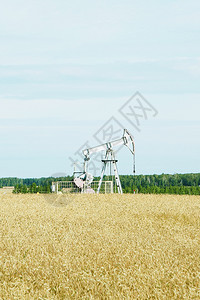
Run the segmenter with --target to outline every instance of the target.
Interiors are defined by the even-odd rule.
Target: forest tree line
[[[171,174],[151,175],[121,175],[120,178],[123,190],[126,193],[153,193],[158,194],[162,193],[173,194],[193,194],[200,195],[200,173],[192,173],[188,174],[177,174],[169,175]],[[56,178],[52,177],[44,178],[28,178],[24,179],[18,178],[0,178],[0,188],[7,186],[15,186],[14,193],[51,193],[51,185],[53,181],[69,181],[73,180],[73,176],[67,176]],[[105,176],[104,180],[112,179],[109,176]],[[95,178],[94,180],[99,180],[99,178]]]

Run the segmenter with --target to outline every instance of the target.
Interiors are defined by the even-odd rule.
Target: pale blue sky
[[[68,158],[73,157],[78,148],[87,141],[92,145],[96,145],[93,135],[112,115],[135,135],[137,155],[137,174],[200,172],[200,141],[199,137],[200,127],[200,1],[165,1],[127,1],[88,1],[16,0],[8,0],[0,5],[0,135],[1,139],[0,156],[0,177],[12,176],[25,177],[49,176],[58,172],[72,174],[73,169]],[[119,113],[119,109],[138,90],[159,112],[155,118],[151,117],[141,123],[141,132],[137,132]],[[131,174],[130,155],[124,150],[119,153],[119,172],[125,174]]]

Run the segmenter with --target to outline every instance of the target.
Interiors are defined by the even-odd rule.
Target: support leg
[[[106,162],[104,162],[102,169],[101,176],[98,187],[97,192],[98,195],[100,192],[101,185],[103,180],[103,178],[106,168]],[[106,152],[106,156],[105,159],[108,159],[109,154],[110,153]]]
[[[112,152],[113,166],[115,177],[116,183],[118,191],[119,194],[123,194],[123,192],[119,176],[116,162],[115,158],[113,153]]]

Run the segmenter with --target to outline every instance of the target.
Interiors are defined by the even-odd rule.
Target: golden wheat
[[[140,195],[81,195],[74,197],[64,196],[60,198],[51,198],[54,196],[30,195],[0,195],[0,299],[145,299],[200,299],[200,233],[200,197],[194,196]]]

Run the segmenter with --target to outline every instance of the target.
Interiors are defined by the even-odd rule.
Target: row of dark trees
[[[134,186],[130,187],[131,186],[126,186],[123,190],[124,193],[133,193],[154,194],[177,194],[182,195],[186,194],[191,195],[200,195],[200,187],[198,186],[174,186],[164,187],[152,186],[144,187],[140,186],[138,187]],[[30,186],[24,185],[16,185],[15,189],[14,189],[13,193],[24,193],[22,194],[29,193],[50,193],[51,191],[51,187],[50,185],[38,186],[34,183]]]
[[[153,193],[158,194],[162,193],[173,194],[191,194],[200,195],[200,173],[191,173],[189,174],[176,174],[172,175],[168,174],[154,175],[123,175],[119,177],[121,181],[123,190],[126,193],[131,193],[135,192],[144,193]],[[74,179],[70,176],[66,177],[62,177],[56,178],[52,177],[44,178],[29,178],[25,179],[15,178],[0,178],[0,187],[7,186],[15,186],[14,193],[47,193],[51,192],[51,185],[53,181],[70,181]],[[103,180],[109,180],[110,178],[106,176]],[[95,178],[94,180],[99,180],[99,178]]]
[[[21,193],[25,194],[26,193],[50,193],[51,191],[51,185],[49,184],[41,185],[37,186],[36,183],[33,183],[29,186],[28,186],[25,184],[17,184],[12,192],[16,194]]]
[[[120,177],[123,187],[128,186],[132,186],[134,185],[138,187],[140,186],[144,187],[155,186],[160,187],[181,186],[200,186],[200,173],[191,173],[189,174],[178,174],[170,175],[172,174],[151,175],[139,175],[133,176],[125,175]]]
[[[15,177],[1,178],[0,179],[0,188],[4,187],[5,186],[10,186],[23,185],[27,185],[27,187],[29,187],[34,183],[38,186],[51,185],[53,181],[59,180],[60,181],[72,180],[72,176],[69,176],[65,177],[61,177],[57,178],[51,177],[45,178],[47,177],[37,178],[26,178],[24,179]]]
[[[173,194],[186,195],[184,194],[193,195],[200,195],[200,187],[198,186],[168,186],[164,187],[152,186],[144,187],[140,186],[138,187],[132,186],[134,187],[126,187],[122,190],[126,193],[134,193],[153,194]]]

